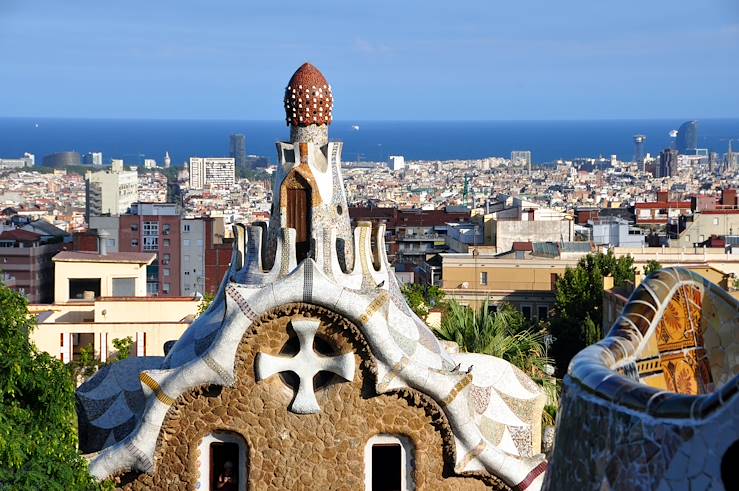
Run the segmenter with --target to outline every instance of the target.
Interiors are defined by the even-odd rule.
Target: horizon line
[[[416,123],[475,123],[498,122],[564,122],[587,121],[668,121],[677,120],[681,121],[722,120],[739,120],[738,116],[727,116],[697,117],[635,117],[571,118],[527,118],[505,119],[379,119],[334,119],[333,123],[339,122],[344,123],[395,123],[399,122]],[[0,116],[0,120],[11,120],[15,119],[32,120],[96,120],[119,121],[227,121],[285,123],[284,119],[275,119],[219,117],[173,117],[91,116],[40,116]]]

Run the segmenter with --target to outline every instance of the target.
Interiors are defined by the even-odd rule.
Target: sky
[[[281,95],[293,71],[306,60],[319,67],[334,88],[336,120],[509,120],[739,117],[739,3],[735,0],[617,0],[541,0],[371,1],[127,0],[119,3],[94,0],[0,0],[0,117],[172,118],[266,120],[282,119]]]

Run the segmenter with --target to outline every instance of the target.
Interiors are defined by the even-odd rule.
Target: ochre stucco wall
[[[265,315],[247,330],[237,353],[235,387],[212,387],[189,393],[179,398],[169,411],[160,435],[155,456],[156,468],[153,475],[120,476],[120,485],[126,489],[194,489],[199,479],[199,445],[204,436],[213,432],[228,431],[242,435],[248,447],[248,489],[335,489],[364,490],[364,448],[369,437],[382,433],[407,436],[415,447],[415,485],[420,490],[454,490],[509,489],[495,479],[451,476],[453,446],[447,421],[436,404],[427,397],[411,392],[376,395],[371,365],[366,355],[368,348],[353,324],[325,309],[304,304],[291,304]],[[260,351],[277,355],[288,340],[289,321],[291,317],[313,317],[322,320],[317,336],[326,340],[340,353],[354,352],[356,364],[354,380],[349,384],[338,379],[315,393],[322,412],[310,415],[298,415],[287,410],[295,392],[276,375],[262,382],[255,382],[255,354]]]

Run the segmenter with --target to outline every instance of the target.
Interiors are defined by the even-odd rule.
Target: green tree
[[[86,461],[77,451],[77,434],[75,424],[75,387],[70,371],[61,361],[44,352],[39,352],[29,339],[29,333],[35,326],[35,322],[28,312],[26,299],[4,286],[0,285],[0,488],[18,490],[70,490],[100,489],[100,485],[89,474]]]
[[[600,339],[600,326],[602,321],[603,281],[604,276],[613,276],[615,287],[622,287],[628,282],[634,280],[634,271],[633,258],[629,256],[615,257],[611,250],[606,254],[601,253],[589,254],[580,259],[576,268],[568,268],[556,284],[554,314],[551,319],[551,332],[555,339],[552,348],[552,353],[556,363],[557,372],[561,375],[565,372],[572,358],[582,349]]]
[[[445,294],[443,290],[435,286],[408,283],[401,286],[401,290],[404,295],[409,306],[418,317],[425,320],[429,313],[430,309],[437,308],[444,308],[445,302]]]
[[[435,332],[440,339],[456,342],[462,351],[486,354],[506,360],[536,379],[541,379],[546,372],[549,361],[545,355],[544,342],[546,331],[537,326],[531,326],[520,311],[505,303],[495,314],[490,310],[487,301],[478,312],[451,299],[448,304],[440,326]]]
[[[215,297],[215,295],[211,293],[205,293],[202,298],[197,308],[196,317],[201,316],[209,307],[213,301]]]
[[[648,276],[662,269],[662,266],[658,261],[654,260],[649,260],[644,267],[644,273],[647,277]]]
[[[94,349],[92,345],[81,347],[78,360],[73,360],[68,364],[72,371],[75,380],[79,381],[83,381],[95,373],[103,364],[97,360],[94,354]]]
[[[111,341],[113,345],[116,350],[116,361],[121,361],[129,357],[134,344],[134,339],[130,336],[123,338],[115,338]]]

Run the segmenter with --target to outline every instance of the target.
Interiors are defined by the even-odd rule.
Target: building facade
[[[187,296],[201,295],[205,293],[205,219],[196,218],[183,218],[181,221],[181,233],[180,290],[182,295]]]
[[[119,215],[127,213],[129,209],[138,199],[138,175],[136,171],[122,171],[107,170],[96,172],[87,172],[86,177],[86,215],[88,222],[92,215]]]
[[[448,297],[474,309],[480,308],[487,302],[489,308],[496,310],[503,304],[510,304],[520,310],[528,320],[546,320],[555,301],[555,287],[558,277],[564,274],[566,268],[576,267],[578,259],[546,258],[529,258],[525,259],[501,258],[488,254],[465,253],[467,254],[442,254],[442,288]]]
[[[515,166],[520,166],[525,168],[529,172],[531,172],[532,160],[532,156],[531,151],[525,150],[527,151],[511,151],[511,164]]]
[[[678,128],[676,139],[676,150],[681,154],[693,154],[698,146],[698,122],[694,120],[685,122]]]
[[[189,185],[191,189],[202,189],[206,187],[229,188],[235,185],[235,158],[191,157],[189,161]]]
[[[232,134],[229,141],[230,145],[229,156],[234,159],[235,166],[243,169],[246,165],[246,136],[242,134]]]
[[[62,240],[45,240],[41,234],[18,229],[3,231],[0,235],[0,279],[9,287],[26,297],[30,303],[49,303],[53,301],[54,289],[54,271],[52,259],[63,247]]]
[[[157,254],[151,253],[125,252],[107,252],[104,248],[99,252],[63,251],[54,256],[54,303],[60,304],[78,300],[89,301],[101,296],[108,297],[142,297],[147,295],[146,268],[154,262]]]

